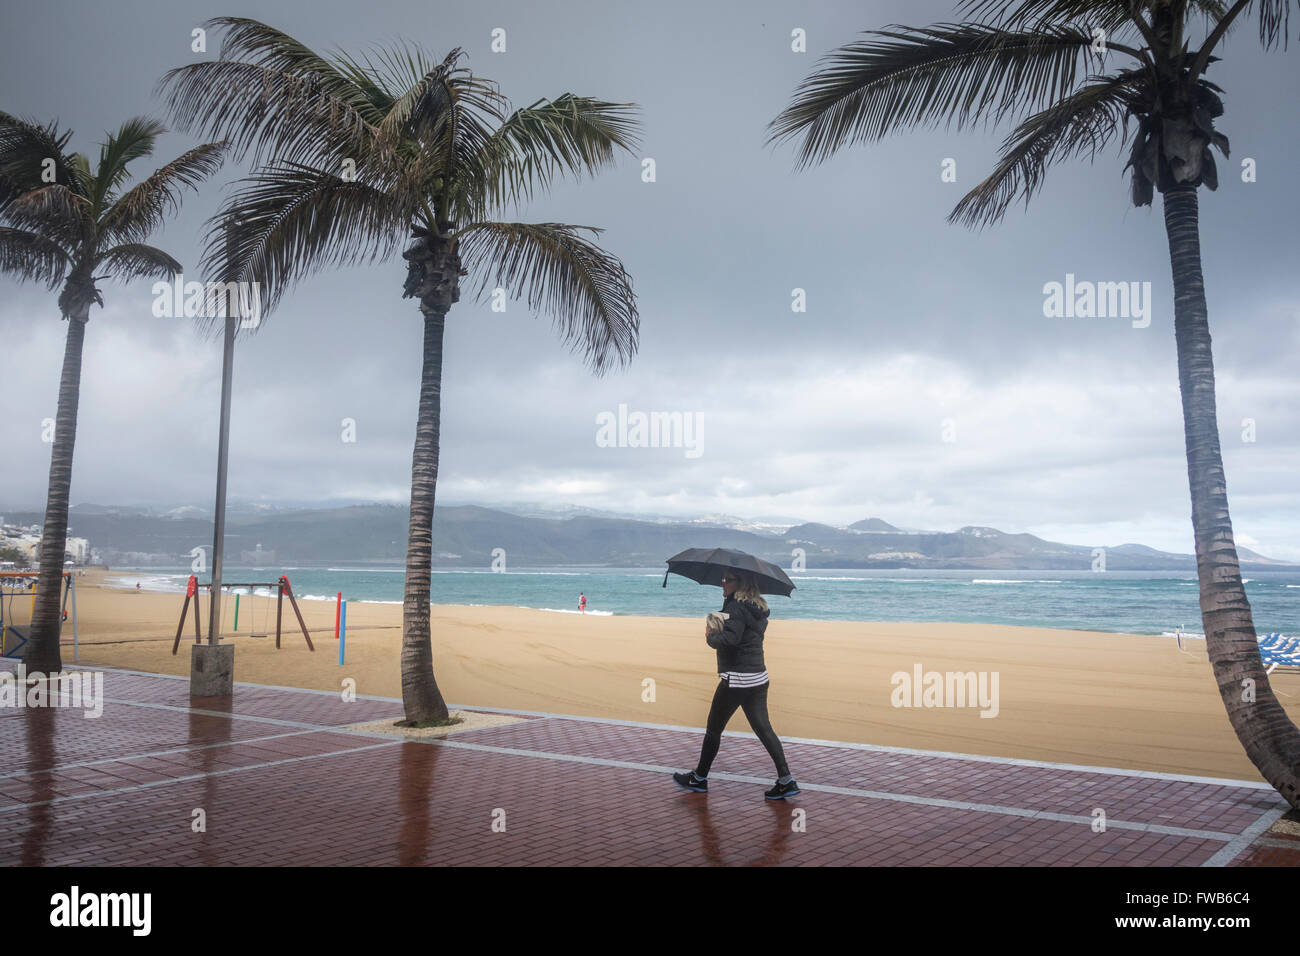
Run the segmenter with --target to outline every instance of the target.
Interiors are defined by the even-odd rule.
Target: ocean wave
[[[945,583],[947,579],[901,578],[862,577],[832,576],[822,576],[810,575],[800,572],[790,572],[791,580],[796,581],[804,580],[811,581],[829,581],[899,583]]]
[[[1044,583],[1059,584],[1064,582],[1060,580],[1044,579],[1030,579],[1026,580],[1006,579],[972,579],[971,584],[1027,584]]]
[[[793,582],[806,581],[851,582],[894,583],[948,583],[955,584],[960,582],[955,579],[911,578],[856,577],[840,576],[813,575],[784,568]],[[662,579],[663,572],[655,574],[642,574],[637,576]]]
[[[584,613],[576,610],[568,609],[560,609],[514,605],[512,607],[556,613],[575,614],[580,614]],[[589,610],[585,611],[586,616],[614,616],[614,612],[609,611]]]
[[[582,572],[544,571],[496,571],[489,569],[433,569],[431,574],[440,575],[469,574],[537,575],[574,576],[584,576]],[[401,568],[394,569],[374,568],[346,568],[328,567],[326,571],[336,573],[368,573],[405,574],[405,569]]]
[[[1205,635],[1201,633],[1189,632],[1184,631],[1181,635],[1184,638],[1188,638],[1204,640],[1205,639]],[[1160,636],[1169,637],[1177,637],[1179,633],[1170,631],[1162,631]]]
[[[555,613],[576,614],[584,613],[578,610],[549,608],[520,605],[506,605],[459,602],[453,602],[453,606],[484,607],[511,607],[521,609],[542,611]],[[614,616],[616,612],[593,610],[588,609],[585,613],[588,616]]]
[[[595,576],[604,572],[585,572],[541,571],[512,571],[508,570],[496,571],[489,569],[460,569],[458,570],[435,570],[433,574],[493,574],[505,576],[579,576],[588,577]]]
[[[790,571],[790,576],[792,581],[838,581],[855,582],[878,581],[888,581],[889,579],[854,577],[837,577],[808,575],[804,573]]]
[[[185,593],[189,575],[146,575],[144,576],[127,578],[123,577],[111,577],[105,578],[105,585],[112,588],[134,590],[138,582],[141,590],[162,593]]]

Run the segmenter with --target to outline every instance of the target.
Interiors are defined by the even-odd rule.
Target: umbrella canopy
[[[663,583],[666,588],[668,574],[673,572],[702,584],[720,586],[724,571],[731,570],[749,573],[755,577],[761,593],[788,596],[796,588],[784,571],[776,565],[740,551],[729,549],[711,549],[691,548],[667,559],[668,569]]]

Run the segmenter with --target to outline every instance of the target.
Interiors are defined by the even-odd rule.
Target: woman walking
[[[707,793],[707,776],[720,745],[723,731],[737,708],[741,708],[754,731],[774,762],[778,778],[774,787],[764,792],[767,799],[782,799],[800,793],[798,785],[789,772],[781,743],[771,726],[767,708],[767,696],[770,680],[765,668],[762,645],[770,611],[752,575],[728,569],[722,577],[725,622],[719,631],[706,626],[706,640],[716,651],[720,682],[714,695],[698,765],[694,771],[673,774],[674,781],[680,788],[694,792]]]

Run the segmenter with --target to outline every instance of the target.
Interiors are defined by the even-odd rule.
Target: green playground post
[[[235,596],[234,622],[233,623],[233,632],[238,633],[238,626],[239,608],[240,596],[238,592]]]

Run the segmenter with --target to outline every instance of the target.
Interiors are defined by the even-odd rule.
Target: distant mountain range
[[[987,527],[968,526],[952,532],[903,530],[875,517],[841,528],[811,522],[788,526],[721,516],[697,520],[632,518],[595,513],[523,514],[487,507],[439,505],[434,524],[435,567],[489,567],[496,549],[504,549],[508,567],[598,566],[659,567],[670,555],[689,547],[726,547],[744,550],[788,568],[797,548],[803,551],[807,568],[889,568],[1028,570],[1089,570],[1095,558],[1091,547],[1050,542],[1029,534],[1011,534]],[[262,507],[233,509],[227,518],[226,549],[232,563],[241,552],[272,551],[279,566],[400,565],[405,557],[409,513],[404,506],[369,504],[320,509],[284,510]],[[79,505],[70,510],[70,527],[111,565],[189,565],[191,549],[212,543],[212,520],[200,511],[183,506],[162,515],[140,509]],[[1195,570],[1194,556],[1166,553],[1136,543],[1105,548],[1107,570]],[[1249,569],[1300,569],[1238,547],[1243,567]],[[8,523],[40,524],[41,513],[5,513]]]

